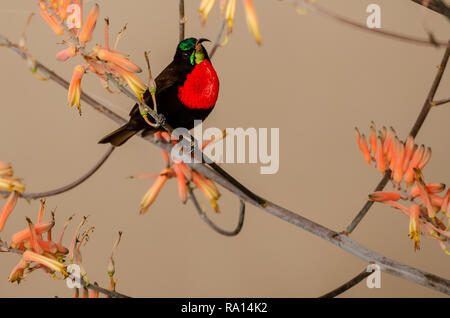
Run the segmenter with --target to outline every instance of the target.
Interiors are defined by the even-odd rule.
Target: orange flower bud
[[[384,191],[378,191],[369,195],[369,200],[374,201],[380,202],[389,201],[398,201],[401,197],[399,192],[394,191],[390,192]]]
[[[130,72],[137,73],[143,72],[142,71],[142,69],[127,59],[114,52],[101,48],[97,46],[93,50],[93,51],[97,56],[100,60],[111,62]]]
[[[382,143],[380,138],[378,138],[377,146],[376,151],[375,157],[377,165],[377,168],[383,175],[386,170],[386,164],[383,151]]]
[[[215,0],[202,0],[201,4],[200,2],[199,12],[202,16],[202,24],[205,24],[209,14],[211,11],[215,3]]]
[[[253,0],[243,0],[246,14],[247,23],[249,28],[259,46],[262,43],[261,36],[259,29],[259,24],[257,15],[254,7]]]
[[[80,42],[84,43],[89,42],[92,38],[92,34],[95,28],[97,20],[99,13],[99,8],[98,4],[95,4],[95,5],[91,10],[84,26],[78,37],[80,41]]]
[[[13,193],[12,191],[5,205],[0,213],[0,232],[2,231],[8,218],[10,214],[13,210],[16,205],[18,198],[18,193],[14,191]]]
[[[62,35],[64,30],[61,24],[61,23],[58,22],[55,17],[51,16],[46,10],[42,10],[42,7],[39,11],[42,17],[57,35]]]
[[[146,212],[150,206],[154,201],[165,183],[168,179],[168,174],[171,170],[166,168],[161,171],[161,172],[152,186],[147,192],[144,196],[141,202],[141,208],[140,213],[142,214]]]
[[[12,243],[17,244],[19,244],[24,241],[30,239],[32,234],[31,233],[29,228],[16,233],[12,236]],[[47,232],[52,228],[54,224],[52,223],[42,223],[34,226],[36,234],[40,235]]]
[[[56,54],[56,58],[61,61],[65,61],[72,57],[74,57],[76,54],[76,50],[74,46],[71,46],[61,51]]]
[[[225,14],[225,18],[227,22],[228,28],[228,34],[231,34],[236,10],[236,0],[229,0],[227,5]]]
[[[79,65],[74,68],[74,70],[68,93],[68,104],[72,107],[76,105],[81,115],[81,107],[80,103],[81,93],[81,82],[82,78],[85,73],[85,68],[81,65]]]

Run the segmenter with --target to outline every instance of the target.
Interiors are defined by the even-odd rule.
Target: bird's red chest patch
[[[213,107],[217,100],[219,89],[219,79],[212,65],[208,60],[204,60],[200,64],[196,65],[194,69],[187,77],[183,86],[179,86],[178,91],[178,96],[182,103],[189,108],[194,109],[207,109]]]

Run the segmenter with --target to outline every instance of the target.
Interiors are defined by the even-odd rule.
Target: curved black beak
[[[204,38],[199,38],[201,39],[198,39],[197,43],[208,42],[212,42],[208,39]]]

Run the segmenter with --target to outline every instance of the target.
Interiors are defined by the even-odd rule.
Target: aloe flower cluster
[[[20,283],[24,278],[35,270],[40,269],[54,277],[57,273],[62,274],[64,278],[69,275],[66,271],[66,267],[64,264],[65,255],[70,251],[62,245],[64,231],[62,231],[58,241],[54,241],[52,234],[52,230],[55,224],[53,213],[49,221],[44,221],[45,213],[45,201],[41,201],[41,203],[36,224],[26,217],[27,224],[26,228],[12,235],[11,242],[8,247],[23,252],[22,258],[12,271],[9,277],[9,281]]]
[[[423,145],[417,145],[413,136],[409,136],[405,141],[400,140],[393,128],[386,129],[384,126],[378,133],[374,123],[372,123],[368,139],[356,129],[356,139],[365,161],[370,165],[377,168],[382,173],[389,173],[394,186],[395,191],[379,191],[369,195],[369,200],[385,203],[401,211],[410,218],[409,236],[414,242],[415,251],[420,248],[420,236],[422,232],[426,235],[439,242],[442,249],[448,254],[447,245],[450,238],[449,224],[450,216],[450,189],[444,193],[445,184],[439,183],[426,183],[423,176],[422,171],[430,160],[432,151]]]
[[[259,29],[259,24],[257,15],[254,7],[253,0],[243,0],[245,11],[247,23],[250,31],[253,35],[257,43],[260,44],[262,43],[261,36]],[[237,0],[220,0],[220,8],[221,16],[226,20],[228,32],[228,35],[231,34],[233,26],[235,14],[236,10]],[[199,11],[202,17],[202,23],[205,24],[208,17],[216,1],[217,0],[202,0],[200,4]]]
[[[81,114],[81,107],[80,103],[81,95],[81,82],[84,75],[88,72],[93,73],[99,77],[104,87],[110,92],[109,85],[109,80],[112,78],[118,81],[119,85],[127,85],[136,95],[141,102],[143,101],[143,94],[147,88],[137,76],[136,74],[142,71],[140,67],[130,61],[127,55],[117,51],[118,41],[123,34],[124,28],[119,34],[116,40],[113,48],[110,48],[109,41],[109,20],[106,19],[104,46],[95,45],[90,50],[86,47],[92,39],[92,34],[95,28],[99,14],[99,6],[95,4],[83,24],[83,8],[80,0],[39,0],[40,10],[40,14],[56,34],[62,36],[67,47],[56,54],[56,58],[61,61],[66,61],[73,57],[80,56],[84,59],[85,63],[75,66],[68,93],[68,103],[71,107],[76,106]]]
[[[191,182],[198,188],[209,202],[215,211],[219,213],[219,208],[217,201],[221,195],[213,181],[192,169],[182,161],[175,159],[171,160],[170,154],[163,150],[162,152],[165,164],[165,166],[158,175],[144,174],[131,177],[136,179],[155,178],[156,180],[141,200],[141,207],[140,212],[141,214],[145,213],[155,200],[160,192],[166,181],[172,178],[177,178],[178,192],[180,199],[183,204],[187,202],[187,197]],[[158,140],[162,138],[165,142],[169,142],[174,144],[178,141],[171,139],[170,133],[162,132],[155,133],[155,138]],[[219,139],[213,138],[211,140],[205,141],[201,148],[203,150],[207,146],[218,140]]]

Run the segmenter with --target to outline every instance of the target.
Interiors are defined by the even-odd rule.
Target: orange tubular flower
[[[378,191],[369,195],[369,200],[374,201],[380,202],[389,201],[398,201],[401,197],[399,192],[394,191],[390,192],[384,191]]]
[[[45,267],[54,272],[59,272],[65,275],[65,277],[69,275],[66,273],[64,264],[63,264],[59,262],[58,261],[46,256],[38,254],[29,250],[28,250],[24,252],[23,257],[24,260],[30,262],[35,262]]]
[[[435,217],[435,212],[433,208],[430,196],[426,190],[426,187],[421,173],[420,170],[416,169],[415,170],[416,183],[420,194],[420,197],[424,205],[426,206],[428,215],[431,219]]]
[[[231,34],[236,10],[236,0],[229,0],[227,5],[225,14],[225,18],[227,22],[228,28],[228,34]]]
[[[16,233],[12,236],[12,244],[16,245],[17,246],[24,241],[30,239],[32,234],[29,228]],[[34,226],[36,234],[40,235],[47,232],[52,228],[54,224],[52,223],[42,223]]]
[[[99,59],[104,61],[111,62],[126,70],[130,72],[137,73],[143,72],[142,71],[142,69],[124,57],[118,55],[120,55],[120,54],[101,48],[97,46],[93,50],[93,51]]]
[[[143,103],[143,95],[147,88],[146,87],[142,82],[135,74],[124,69],[116,65],[115,64],[114,69],[117,70],[120,74],[120,75],[126,82],[129,87],[135,94],[138,98],[141,103]]]
[[[0,231],[1,233],[3,229],[8,218],[10,214],[13,210],[16,205],[18,198],[18,193],[14,191],[12,191],[4,207],[0,213]]]
[[[174,163],[173,168],[174,171],[177,179],[179,196],[183,204],[185,204],[187,200],[187,195],[186,178],[181,167],[179,163]]]
[[[203,26],[205,24],[208,17],[215,3],[215,0],[202,0],[202,1],[199,8],[199,12],[202,16],[203,17],[202,22]]]
[[[196,171],[192,171],[193,180],[192,180],[199,190],[203,193],[205,197],[209,199],[212,206],[216,212],[219,212],[219,209],[217,203],[218,198],[219,200],[220,194],[215,186],[212,182],[212,181],[206,178]]]
[[[405,146],[405,155],[402,169],[404,173],[406,171],[413,154],[415,145],[414,142],[414,137],[410,136],[409,136],[406,141]]]
[[[253,0],[243,0],[244,5],[246,14],[247,23],[250,29],[250,30],[259,46],[262,43],[261,36],[259,29],[259,24],[257,15],[254,7]]]
[[[92,34],[95,28],[97,20],[99,13],[99,8],[98,4],[95,4],[94,9],[93,7],[90,13],[83,28],[78,37],[80,41],[80,42],[84,43],[89,42],[92,38]]]
[[[72,107],[76,105],[81,115],[81,107],[80,103],[81,93],[81,82],[82,78],[85,73],[85,68],[81,65],[79,65],[74,68],[74,70],[68,93],[68,104]]]
[[[152,186],[144,196],[141,202],[141,208],[140,213],[142,214],[146,212],[150,206],[154,201],[165,183],[168,179],[169,178],[168,174],[170,171],[170,169],[166,168],[161,171],[161,172]]]
[[[56,58],[61,61],[65,61],[72,57],[74,57],[76,54],[76,50],[74,46],[71,46],[61,51],[56,54]]]
[[[415,204],[411,206],[409,211],[410,217],[409,233],[409,237],[413,240],[414,240],[414,249],[417,250],[420,248],[420,231],[419,224],[420,206]]]
[[[19,179],[4,176],[0,176],[0,190],[7,191],[12,191],[23,192],[25,191],[25,187],[21,182]]]
[[[370,133],[369,140],[371,154],[372,153],[375,155],[377,151],[377,143],[376,128],[374,123],[372,122],[370,129]]]
[[[378,138],[377,145],[377,150],[375,156],[376,161],[377,165],[377,169],[382,173],[384,174],[384,171],[385,173],[387,167],[386,166],[383,150],[381,139],[382,138]]]
[[[61,23],[58,22],[55,17],[51,16],[47,11],[40,8],[39,12],[43,18],[52,29],[57,35],[62,35],[64,30],[61,24]]]
[[[24,277],[24,270],[28,268],[28,263],[22,259],[21,259],[17,265],[15,266],[10,275],[8,281],[12,283],[15,282],[20,283],[20,282]]]

